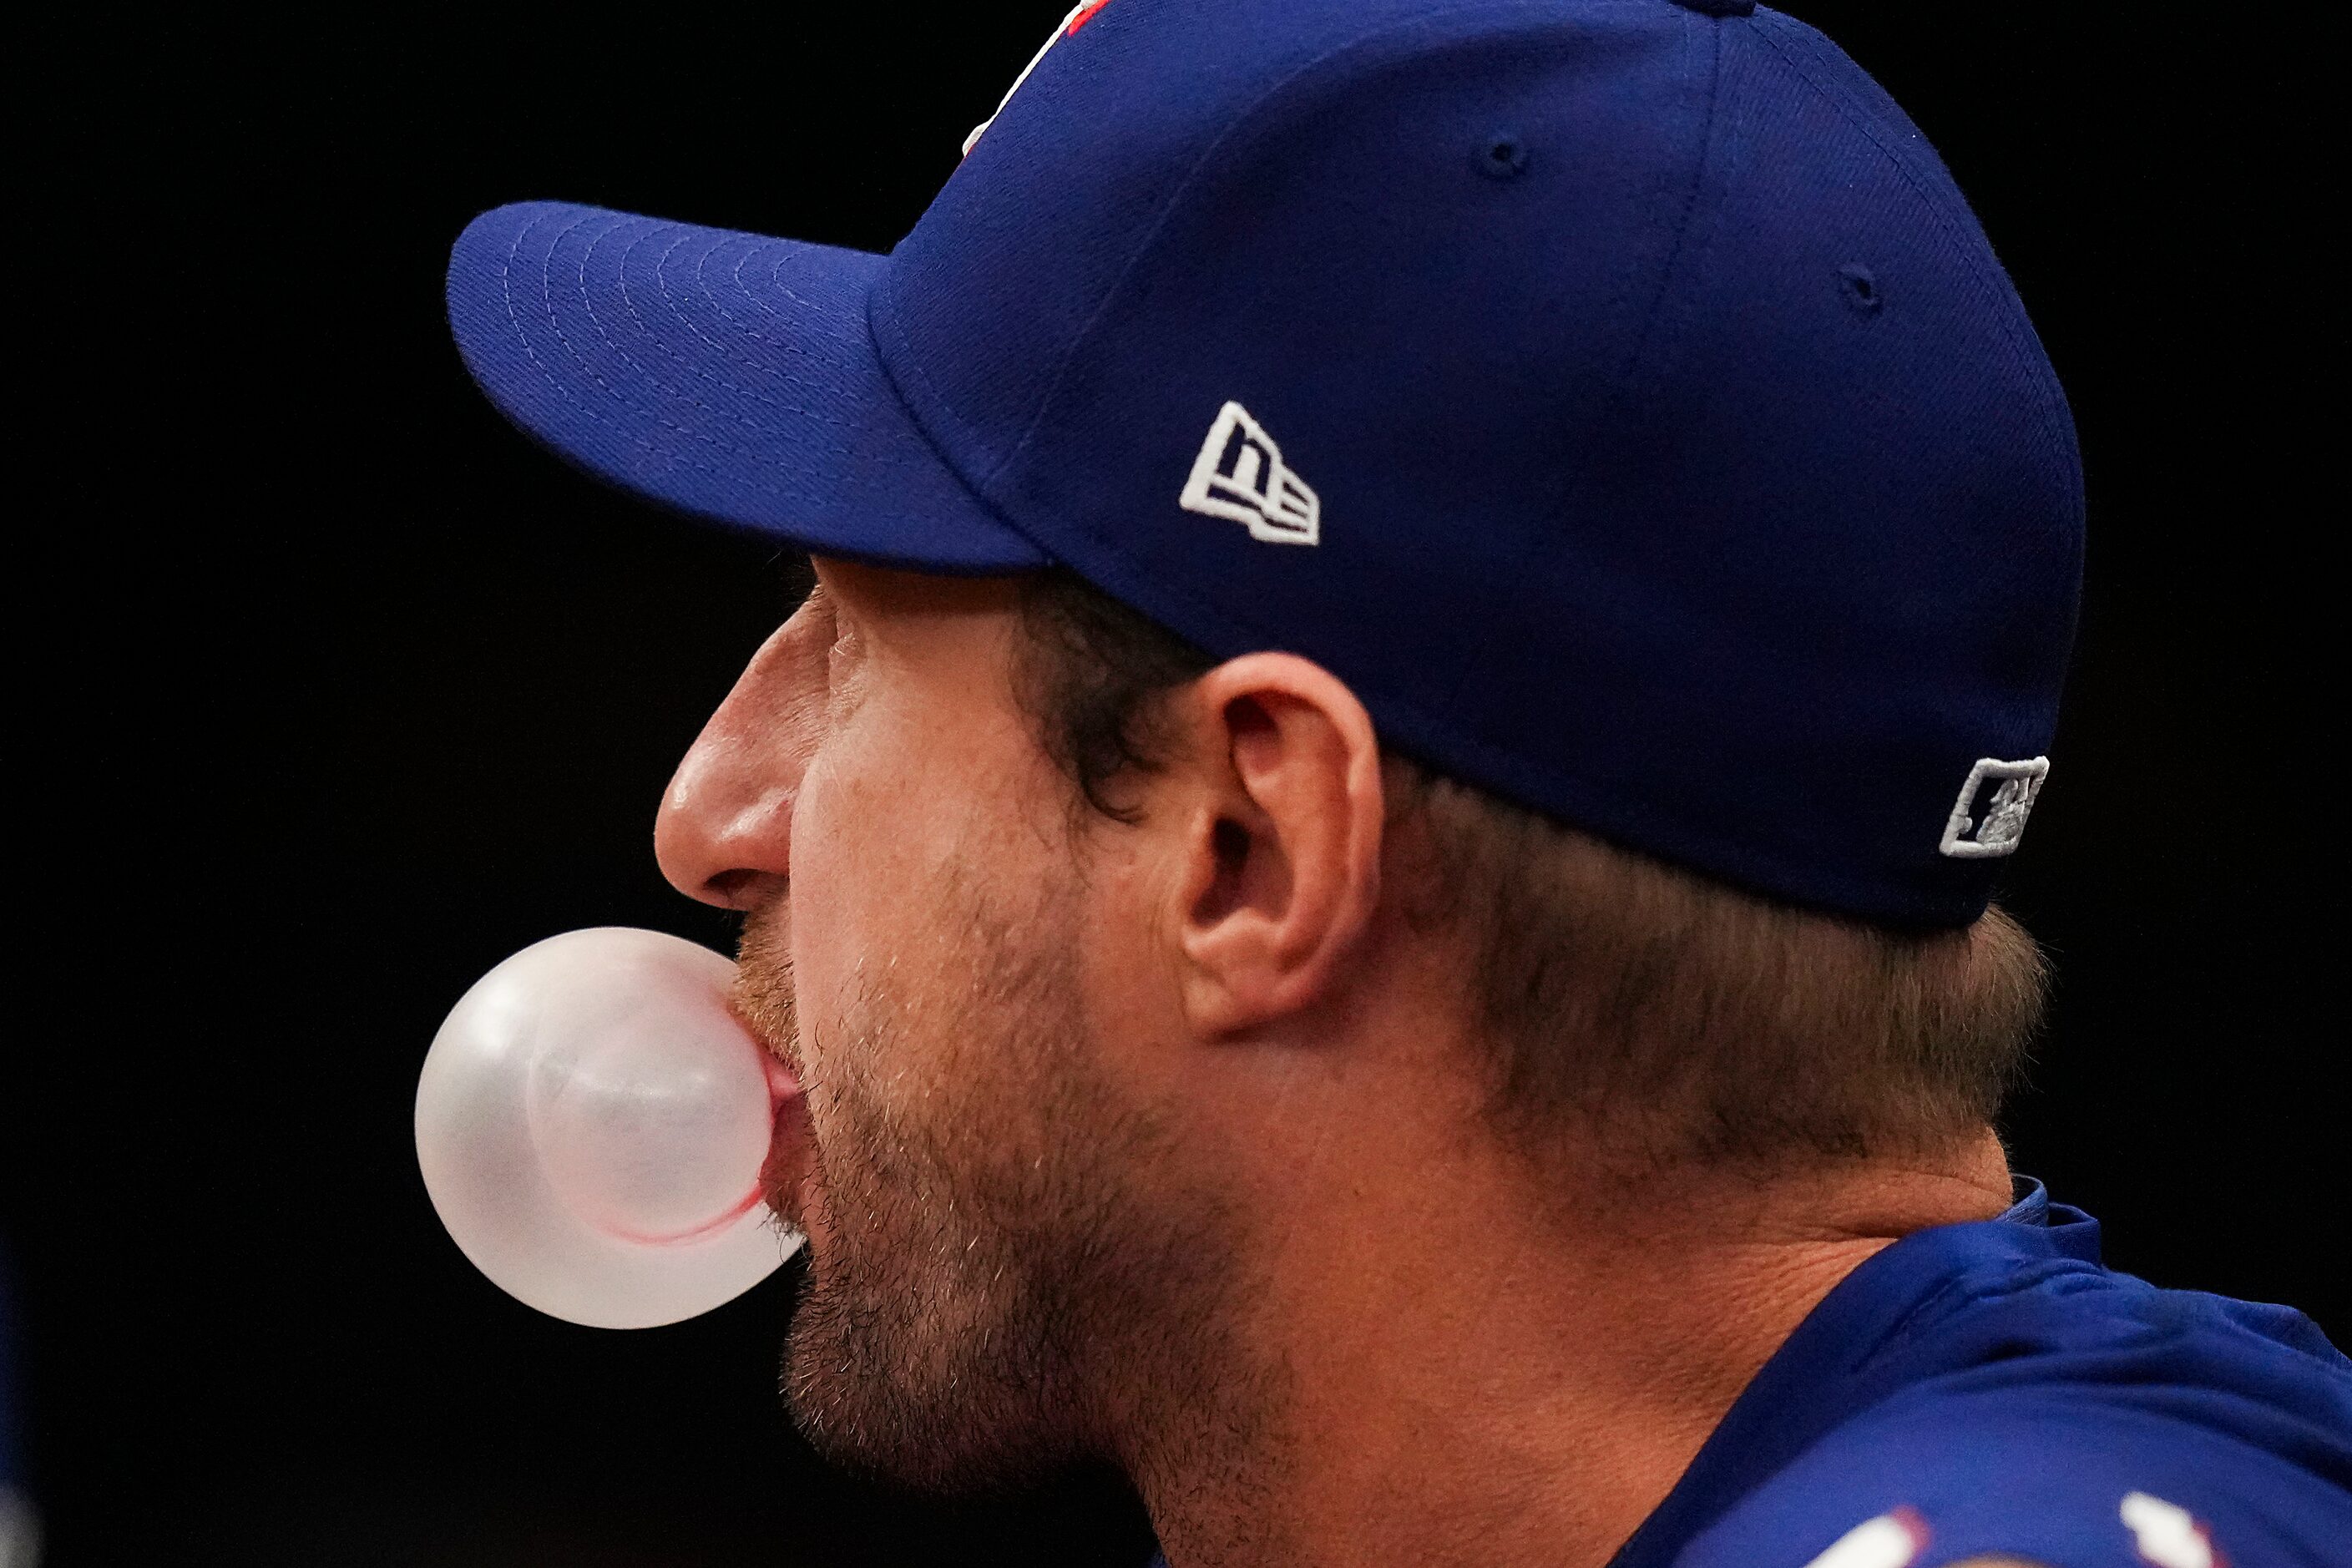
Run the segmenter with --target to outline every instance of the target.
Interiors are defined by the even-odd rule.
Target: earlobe
[[[1198,742],[1192,750],[1199,793],[1186,829],[1181,930],[1187,1011],[1199,1033],[1213,1037],[1262,1026],[1313,1005],[1327,994],[1370,923],[1378,900],[1383,809],[1378,742],[1368,714],[1344,684],[1305,658],[1262,653],[1230,661],[1202,678],[1187,694]]]

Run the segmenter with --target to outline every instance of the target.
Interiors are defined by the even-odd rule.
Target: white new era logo
[[[2008,856],[2016,850],[2030,813],[2050,768],[2047,757],[2022,761],[1979,759],[1971,769],[1948,819],[1939,848],[1946,857],[1968,858]],[[1987,799],[1985,787],[1993,785]]]
[[[1252,537],[1262,542],[1314,544],[1318,541],[1319,501],[1314,490],[1285,466],[1276,445],[1264,428],[1236,401],[1224,403],[1200,450],[1181,497],[1181,506],[1194,512],[1244,523]]]

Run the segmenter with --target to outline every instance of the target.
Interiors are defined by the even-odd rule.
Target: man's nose
[[[789,877],[793,810],[822,710],[823,647],[809,658],[814,630],[803,614],[787,622],[757,653],[687,753],[667,787],[656,824],[655,848],[664,877],[680,891],[703,902],[748,911],[780,895]]]

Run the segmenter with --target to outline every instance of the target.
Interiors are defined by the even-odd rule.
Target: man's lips
[[[772,1214],[800,1229],[801,1189],[812,1163],[813,1136],[802,1088],[791,1069],[771,1052],[765,1055],[773,1121],[770,1146],[760,1173],[761,1192]]]

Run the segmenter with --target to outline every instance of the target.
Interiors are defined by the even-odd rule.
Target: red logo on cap
[[[1054,44],[1075,34],[1108,4],[1109,0],[1080,0],[1038,50],[1007,90],[997,110],[999,114]],[[962,152],[967,155],[993,120],[994,115],[975,127],[962,142]]]

